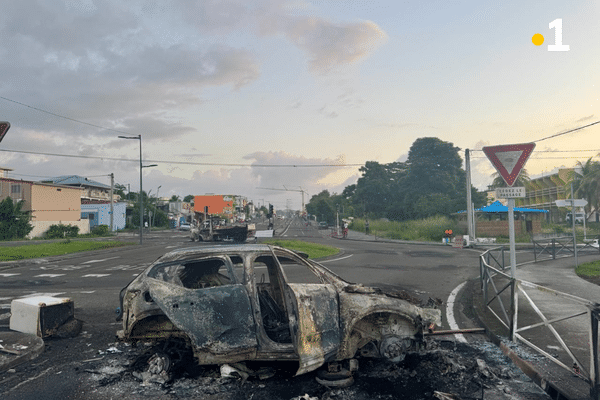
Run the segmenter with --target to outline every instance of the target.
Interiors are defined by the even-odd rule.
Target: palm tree
[[[600,162],[594,161],[590,158],[584,163],[578,161],[577,164],[581,172],[575,170],[570,173],[569,176],[567,195],[570,196],[570,186],[572,182],[575,197],[586,199],[588,204],[584,209],[586,213],[586,219],[595,211],[599,210],[600,204]]]
[[[520,173],[517,179],[512,186],[516,187],[527,187],[530,180],[529,174],[525,168],[523,168]],[[493,189],[497,188],[506,187],[508,186],[504,180],[497,171],[491,176],[494,178],[491,185],[489,185],[489,189]]]

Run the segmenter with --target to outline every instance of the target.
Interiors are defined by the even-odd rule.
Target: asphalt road
[[[0,391],[4,398],[27,399],[39,398],[40,393],[49,394],[45,398],[76,398],[84,393],[78,382],[78,373],[88,360],[92,360],[104,354],[115,340],[115,333],[121,325],[115,321],[114,309],[118,304],[118,292],[136,275],[159,256],[175,248],[204,245],[206,243],[192,243],[187,232],[167,231],[147,235],[143,246],[136,245],[123,248],[20,263],[0,270],[0,329],[8,329],[8,313],[12,299],[31,295],[47,295],[72,298],[75,304],[75,316],[84,322],[82,333],[74,339],[47,340],[46,352],[29,364],[19,368],[13,373],[0,375]],[[478,252],[444,246],[429,246],[354,240],[352,231],[348,240],[332,238],[329,230],[317,230],[316,226],[307,226],[298,220],[276,222],[276,232],[280,237],[307,240],[339,247],[343,252],[321,262],[348,281],[377,286],[387,286],[408,291],[424,301],[431,297],[446,302],[452,291],[459,285],[478,276]],[[460,328],[474,327],[474,323],[468,318],[470,306],[461,302],[460,295],[455,312]],[[445,316],[443,329],[449,329]],[[266,228],[258,222],[258,229]],[[137,243],[137,235],[130,240]]]

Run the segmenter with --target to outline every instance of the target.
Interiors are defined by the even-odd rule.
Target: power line
[[[243,167],[281,167],[304,168],[333,167],[353,167],[362,166],[365,164],[252,164],[230,163],[210,163],[178,161],[145,159],[142,162],[151,162],[167,164],[195,165],[202,166],[220,166]],[[46,153],[40,152],[24,151],[5,149],[0,149],[3,152],[9,152],[27,154],[51,156],[88,159],[94,159],[116,161],[132,162],[139,163],[139,159],[128,159],[111,157],[95,156],[72,155],[66,154]]]
[[[38,108],[13,100],[0,96],[0,100],[1,99],[35,110],[44,113],[71,121],[86,125],[104,130],[106,130],[124,134],[131,135],[131,133],[113,129],[104,127],[97,125],[85,122],[72,118],[64,116],[54,113]]]
[[[534,143],[535,143],[549,139],[563,135],[592,126],[597,124],[600,123],[600,121],[597,121],[590,124],[580,127],[576,128],[560,133],[556,134],[534,141]]]

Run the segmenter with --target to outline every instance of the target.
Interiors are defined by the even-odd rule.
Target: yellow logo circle
[[[532,43],[537,46],[543,45],[544,39],[543,35],[537,33],[533,35],[532,39]]]

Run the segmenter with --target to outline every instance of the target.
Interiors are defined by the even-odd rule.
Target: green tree
[[[531,180],[527,171],[524,167],[520,173],[516,180],[512,186],[517,187],[528,187]],[[492,174],[493,180],[492,184],[488,186],[491,189],[499,188],[508,186],[502,177],[498,172],[494,172],[496,173]]]
[[[183,200],[185,202],[194,202],[194,200],[195,196],[190,194],[190,195],[185,196]]]
[[[122,184],[116,183],[115,183],[113,192],[114,192],[115,195],[119,195],[121,200],[125,200],[127,196],[126,196],[125,192],[126,186]]]
[[[364,166],[358,170],[363,174],[358,180],[354,188],[348,188],[343,191],[342,196],[351,195],[352,202],[362,208],[366,214],[376,217],[380,217],[384,215],[390,204],[398,201],[398,186],[406,174],[404,164],[398,162],[387,164],[383,164],[373,161],[367,161]]]
[[[578,161],[577,164],[581,172],[575,170],[569,174],[569,180],[565,189],[569,198],[571,193],[570,186],[573,183],[574,194],[576,198],[583,198],[589,203],[584,208],[587,218],[592,212],[600,210],[600,162],[594,161],[590,158],[584,163]]]
[[[29,222],[30,218],[27,212],[22,211],[23,202],[21,201],[14,204],[11,198],[9,196],[0,203],[0,240],[8,240],[18,238],[23,238],[33,230],[33,226]]]
[[[172,196],[169,201],[170,202],[177,202],[181,201],[180,197],[177,195],[172,195]]]
[[[466,175],[462,165],[462,160],[459,154],[460,149],[452,144],[433,137],[418,138],[411,146],[406,164],[407,172],[405,177],[400,183],[403,200],[400,206],[404,211],[403,219],[420,219],[435,215],[446,215],[466,208]]]
[[[316,195],[312,196],[308,204],[305,205],[308,213],[316,216],[318,220],[333,223],[336,218],[336,211],[339,209],[341,201],[341,196],[337,195],[330,195],[329,190],[324,190]]]

